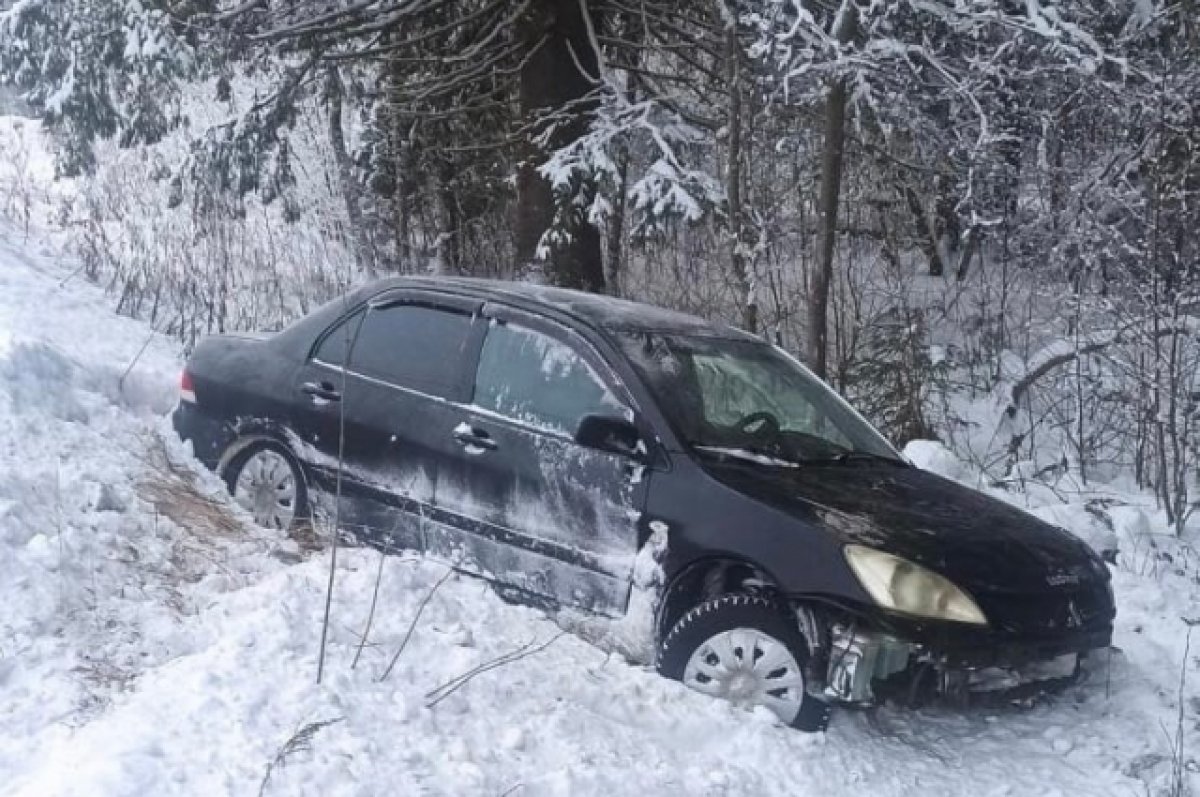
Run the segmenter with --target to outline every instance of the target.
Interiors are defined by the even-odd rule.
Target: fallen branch
[[[483,673],[528,657],[543,651],[564,635],[566,631],[561,631],[540,645],[534,647],[536,639],[528,642],[514,650],[481,664],[427,692],[425,696],[427,700],[426,707],[432,708],[478,675]]]
[[[386,554],[380,549],[378,564],[368,616],[351,665],[351,670],[356,669],[371,630],[376,609],[382,577],[384,563]]]
[[[129,363],[118,380],[117,391],[119,397],[124,397],[124,385],[125,381],[144,353],[157,333],[155,331],[151,331],[134,357]]]
[[[1079,347],[1047,358],[1020,378],[1013,386],[1010,393],[1010,403],[1007,411],[1010,416],[1015,415],[1021,400],[1033,384],[1052,371],[1079,358],[1102,351],[1112,346],[1126,341],[1126,334],[1137,326],[1132,324],[1114,332],[1111,336],[1101,340],[1095,340]],[[1174,334],[1191,334],[1191,329],[1169,326],[1150,334],[1152,338],[1165,337]]]
[[[446,571],[423,598],[395,654],[378,680],[380,682],[384,681],[390,674],[405,648],[427,604],[442,585],[455,571],[450,566]]]

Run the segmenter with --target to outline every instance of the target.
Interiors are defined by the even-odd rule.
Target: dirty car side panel
[[[230,443],[240,436],[251,434],[270,436],[286,443],[282,420],[288,416],[289,386],[296,364],[273,345],[274,339],[227,336],[205,338],[197,347],[187,365],[197,400],[195,404],[181,403],[173,417],[174,427],[183,439],[192,441],[196,456],[206,465],[215,468]]]

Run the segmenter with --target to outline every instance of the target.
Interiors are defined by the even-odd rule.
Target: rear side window
[[[314,353],[313,358],[329,365],[341,366],[345,364],[346,354],[359,329],[363,316],[364,311],[360,310],[337,324],[325,334]]]
[[[628,411],[576,351],[566,344],[540,332],[507,323],[493,323],[485,339],[477,371],[474,396],[475,405],[529,425],[552,431],[574,434],[584,415],[593,414],[627,417]]]
[[[458,311],[414,305],[396,305],[366,311],[350,318],[331,331],[318,347],[315,357],[329,364],[341,364],[348,360],[348,370],[404,387],[445,397],[452,392],[466,348],[471,326],[470,315]],[[347,359],[347,340],[353,342]]]

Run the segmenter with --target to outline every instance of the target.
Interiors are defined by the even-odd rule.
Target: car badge
[[[1061,571],[1046,576],[1046,582],[1051,586],[1062,586],[1070,584],[1077,584],[1081,581],[1079,574]]]

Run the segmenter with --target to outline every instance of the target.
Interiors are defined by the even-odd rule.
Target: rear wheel
[[[226,470],[225,479],[229,489],[235,500],[248,511],[259,525],[283,531],[290,531],[307,516],[307,493],[302,475],[293,458],[279,445],[267,442],[253,444],[235,457]]]
[[[798,729],[812,731],[823,729],[828,722],[828,705],[806,693],[805,669],[808,658],[808,647],[795,622],[783,606],[767,598],[742,594],[728,594],[702,603],[685,614],[667,634],[660,647],[658,667],[661,674],[680,681],[697,691],[747,707],[762,705],[771,710],[783,722]]]

